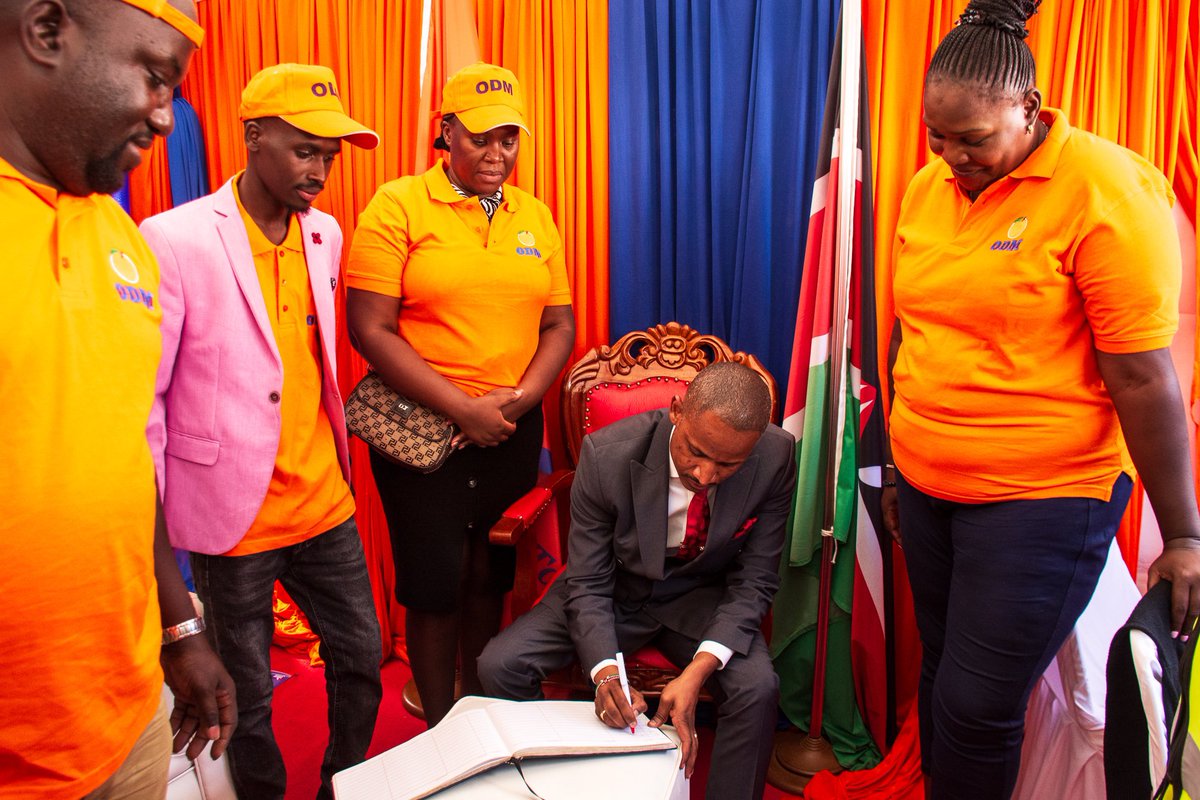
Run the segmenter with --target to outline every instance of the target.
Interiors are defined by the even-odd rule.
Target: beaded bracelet
[[[615,680],[619,680],[619,673],[615,673],[607,676],[598,681],[596,685],[596,692],[598,693],[601,687],[610,682]]]

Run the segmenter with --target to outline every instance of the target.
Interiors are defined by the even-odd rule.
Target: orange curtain
[[[421,86],[421,105],[416,122],[418,141],[410,174],[422,173],[443,156],[432,147],[440,131],[441,91],[450,76],[460,69],[481,60],[473,0],[440,0],[429,4],[429,32],[424,76]]]
[[[370,152],[347,146],[315,206],[336,216],[349,248],[358,214],[383,182],[422,171],[438,157],[432,149],[443,81],[456,69],[481,57],[514,70],[528,95],[533,139],[527,140],[513,180],[548,204],[564,237],[578,328],[576,355],[608,341],[607,138],[607,9],[605,3],[466,0],[430,0],[428,45],[422,86],[422,0],[198,0],[199,18],[207,33],[205,45],[196,55],[182,90],[201,120],[212,187],[218,187],[246,164],[237,110],[241,92],[249,78],[263,67],[286,61],[320,63],[333,69],[349,113],[381,134],[382,146]],[[358,505],[358,517],[387,651],[403,657],[403,612],[392,596],[394,577],[386,524],[371,477],[365,444],[351,439],[352,477]],[[160,143],[131,178],[131,205],[137,221],[171,207],[166,151]],[[338,334],[339,382],[344,396],[366,369],[342,328]],[[277,615],[296,634],[295,610],[282,596]],[[549,428],[557,439],[557,390],[552,388],[547,405]],[[339,291],[339,314],[345,298]]]
[[[134,220],[139,222],[146,217],[171,207],[172,196],[169,175],[166,143],[164,139],[156,137],[151,148],[145,155],[141,164],[129,174],[130,196],[130,213]]]
[[[1116,141],[1154,162],[1175,185],[1181,206],[1194,226],[1197,218],[1197,60],[1196,62],[1198,0],[1045,0],[1030,25],[1030,46],[1038,66],[1038,83],[1047,105],[1064,109],[1072,125]],[[963,0],[933,0],[929,17],[911,14],[908,4],[894,0],[865,0],[864,27],[872,122],[876,207],[880,350],[884,359],[893,318],[891,295],[891,249],[900,202],[909,178],[931,158],[919,120],[924,70],[935,48],[967,3]],[[1131,572],[1135,572],[1142,511],[1140,481],[1118,537]]]

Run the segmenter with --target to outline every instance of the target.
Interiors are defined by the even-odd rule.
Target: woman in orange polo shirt
[[[481,62],[457,72],[443,90],[441,136],[437,144],[449,155],[423,175],[403,178],[383,185],[360,217],[349,259],[347,313],[352,342],[383,379],[397,391],[444,414],[459,426],[461,447],[436,471],[425,476],[371,453],[372,472],[387,516],[396,570],[396,597],[406,608],[406,643],[427,723],[435,725],[454,703],[456,665],[460,666],[462,694],[482,694],[475,663],[486,642],[499,631],[503,594],[513,586],[514,550],[488,545],[488,531],[503,511],[535,484],[543,431],[541,400],[564,365],[575,341],[562,242],[547,207],[531,195],[505,183],[515,165],[525,118],[521,90],[511,71]]]
[[[1152,165],[1127,150],[1070,126],[1063,112],[1042,107],[1025,26],[1038,0],[973,0],[937,49],[926,74],[923,113],[929,146],[940,158],[916,174],[901,205],[893,278],[897,325],[892,349],[894,402],[889,422],[896,490],[885,490],[885,511],[893,535],[902,539],[923,647],[919,702],[923,765],[930,797],[1008,798],[1017,779],[1025,709],[1030,692],[1090,599],[1130,493],[1133,465],[1143,479],[1165,538],[1164,554],[1150,567],[1149,581],[1172,580],[1174,629],[1188,635],[1200,609],[1200,536],[1181,396],[1167,348],[1175,334],[1181,265],[1169,184]]]

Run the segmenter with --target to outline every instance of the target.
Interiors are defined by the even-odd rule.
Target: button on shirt
[[[695,493],[690,491],[683,485],[673,459],[668,455],[669,476],[668,485],[666,548],[669,556],[677,551],[685,535],[687,510]],[[700,643],[696,653],[707,652],[715,656],[720,662],[720,668],[724,668],[733,653],[727,646],[711,640],[705,640]],[[590,673],[594,683],[596,674],[608,666],[616,666],[616,659],[607,659],[600,662],[593,667]],[[718,486],[711,486],[708,491],[708,497],[710,508],[714,507]],[[671,434],[673,440],[674,428]]]

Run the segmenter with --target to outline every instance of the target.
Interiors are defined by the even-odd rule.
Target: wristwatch
[[[896,470],[894,465],[890,464],[885,464],[882,469],[882,474],[881,487],[885,488],[896,487]]]

